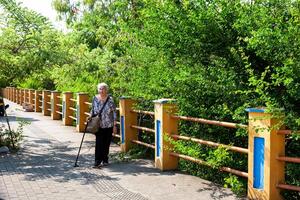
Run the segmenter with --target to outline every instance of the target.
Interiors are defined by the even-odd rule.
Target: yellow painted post
[[[77,112],[76,115],[77,119],[76,124],[76,130],[79,132],[84,132],[86,119],[88,116],[84,113],[88,113],[89,111],[89,107],[87,103],[89,102],[89,98],[87,93],[77,93],[77,99],[76,108]]]
[[[69,100],[73,97],[73,93],[71,92],[64,92],[63,95],[63,101],[62,105],[63,114],[62,119],[63,117],[63,124],[68,126],[72,126],[73,122],[73,119],[68,116],[73,116],[73,111],[69,108],[72,107],[73,107],[73,101]]]
[[[23,89],[21,89],[21,103],[22,107],[25,102],[25,90]]]
[[[9,90],[10,88],[9,100],[12,101],[12,89],[14,88],[10,87]]]
[[[3,97],[6,98],[7,98],[7,88],[4,88]]]
[[[178,157],[170,156],[169,153],[173,146],[167,141],[165,137],[171,136],[173,134],[177,134],[178,124],[178,120],[171,117],[173,115],[177,112],[177,106],[174,99],[161,99],[154,101],[155,105],[154,107],[155,109],[155,167],[164,170],[168,170],[177,169],[178,165]]]
[[[131,128],[131,125],[137,125],[137,113],[134,113],[130,112],[133,108],[133,107],[136,102],[136,101],[130,98],[126,97],[121,97],[119,102],[120,112],[120,125],[121,145],[121,149],[123,152],[127,152],[131,147],[132,145],[131,140],[137,140],[138,137],[136,129]]]
[[[24,103],[27,104],[29,103],[28,98],[29,96],[28,89],[24,89]]]
[[[20,104],[20,95],[21,91],[18,87],[17,92],[17,104]]]
[[[43,90],[42,93],[42,112],[44,116],[51,116],[51,112],[50,99],[51,94],[49,90]]]
[[[35,105],[35,101],[34,103],[35,97],[34,99],[35,90],[31,89],[29,89],[29,104],[33,106],[34,108]]]
[[[15,88],[15,103],[19,104],[18,103],[18,88]]]
[[[12,100],[14,102],[16,102],[16,88],[14,86],[12,89],[13,93]]]
[[[41,95],[42,93],[42,91],[36,90],[35,93],[35,112],[42,112],[42,102],[39,101],[42,101]]]
[[[280,190],[275,186],[279,183],[283,183],[285,175],[285,162],[277,161],[276,156],[285,156],[285,136],[276,134],[282,125],[282,120],[283,116],[275,116],[269,113],[266,113],[264,109],[250,108],[246,110],[249,112],[249,133],[248,146],[249,150],[248,159],[248,199],[257,200],[279,200],[283,199],[280,194]]]
[[[60,92],[56,91],[51,91],[51,117],[53,120],[57,120],[61,119],[61,115],[57,112],[59,112],[59,108],[60,108],[57,104],[61,103],[60,102],[60,98],[58,97],[62,94]]]
[[[9,93],[10,91],[9,96],[9,100],[12,101],[12,89],[14,88],[10,87],[9,90],[10,90]]]

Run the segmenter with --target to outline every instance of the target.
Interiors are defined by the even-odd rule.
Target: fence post
[[[23,89],[21,89],[21,96],[20,99],[21,105],[22,107],[24,102],[25,104],[24,98],[25,100],[25,90]]]
[[[7,88],[4,88],[4,90],[3,97],[6,98],[7,98]]]
[[[10,87],[9,90],[10,90],[9,99],[11,101],[12,101],[12,97],[13,93],[12,89],[14,88]]]
[[[280,190],[275,186],[279,183],[284,182],[285,172],[285,162],[278,161],[275,157],[285,155],[285,136],[276,134],[282,126],[282,122],[283,116],[281,115],[276,116],[270,113],[266,113],[264,109],[250,108],[246,110],[249,112],[249,127],[248,125],[249,133],[248,146],[249,150],[248,159],[248,172],[249,176],[248,181],[248,199],[255,199],[278,200],[283,199],[280,194]]]
[[[160,99],[154,101],[155,105],[154,107],[155,109],[155,167],[164,170],[169,170],[176,169],[178,165],[178,158],[169,155],[169,152],[172,146],[169,142],[165,140],[165,137],[173,134],[177,134],[178,124],[178,120],[171,117],[177,112],[177,106],[174,99]]]
[[[87,93],[77,93],[77,97],[76,110],[77,111],[76,116],[77,117],[76,124],[76,130],[79,132],[83,132],[85,128],[86,117],[87,119],[88,115],[84,114],[88,112],[89,112],[89,108],[88,104],[85,103],[90,101]]]
[[[56,111],[59,111],[59,107],[60,108],[57,104],[61,103],[60,102],[60,98],[58,97],[62,94],[60,92],[56,91],[51,91],[51,117],[53,120],[57,120],[61,119],[61,115]]]
[[[36,90],[35,93],[35,112],[42,112],[42,107],[41,103],[43,102],[41,100],[42,98],[41,99],[42,91],[40,91]]]
[[[137,113],[130,112],[133,108],[133,107],[136,102],[136,101],[130,98],[126,97],[121,97],[119,102],[120,112],[120,128],[121,144],[121,148],[122,152],[126,152],[130,149],[132,145],[131,140],[137,140],[138,136],[137,134],[137,130],[131,128],[131,125],[137,125]]]
[[[50,99],[50,91],[48,90],[43,90],[42,93],[42,112],[44,116],[50,116],[51,114]]]
[[[15,102],[16,102],[16,88],[14,87],[12,88],[13,92],[12,101]]]
[[[34,107],[35,106],[35,102],[33,101],[35,100],[34,96],[35,94],[35,90],[31,89],[29,89],[29,104],[33,106]]]
[[[18,95],[17,97],[18,91],[18,89],[16,88],[14,88],[14,102],[17,103],[17,99]]]
[[[14,88],[10,87],[9,90],[10,90],[9,99],[11,101],[12,101],[12,97],[13,93],[12,89]]]
[[[73,101],[69,100],[73,97],[73,93],[71,92],[64,92],[63,95],[62,111],[63,115],[62,116],[63,120],[63,124],[69,126],[71,126],[73,123],[73,119],[72,119],[68,116],[71,116],[73,113],[73,111],[69,108],[73,106]]]

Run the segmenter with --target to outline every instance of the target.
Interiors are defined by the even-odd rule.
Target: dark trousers
[[[96,135],[95,156],[95,162],[99,164],[103,161],[104,162],[108,163],[108,159],[109,149],[112,137],[113,128],[112,127],[110,128],[100,128],[98,132],[94,135]]]

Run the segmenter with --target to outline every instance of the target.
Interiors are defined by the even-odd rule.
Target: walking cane
[[[77,163],[79,156],[81,148],[83,143],[87,128],[88,124],[90,120],[89,119],[86,123],[86,124],[83,136],[81,142],[78,152],[77,157],[75,162],[74,167],[79,167],[79,165]]]

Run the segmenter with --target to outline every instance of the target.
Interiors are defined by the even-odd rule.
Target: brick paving
[[[111,164],[107,168],[97,169],[92,168],[94,156],[94,136],[87,133],[79,161],[80,167],[74,168],[74,164],[82,134],[76,132],[74,127],[63,126],[60,121],[54,121],[40,113],[24,113],[17,105],[10,102],[11,107],[9,111],[10,120],[13,127],[17,126],[17,118],[30,121],[32,123],[24,128],[24,133],[25,137],[19,152],[15,154],[0,155],[0,200],[12,200],[16,199],[29,200],[35,200],[86,199],[90,200],[97,199],[105,200],[114,199],[126,200],[167,199],[175,200],[178,199],[187,199],[191,200],[196,199],[236,199],[230,191],[207,181],[194,177],[178,173],[170,172],[161,172],[153,167],[153,163],[148,161],[143,160],[138,162],[124,163],[120,163],[115,160],[111,160]],[[112,144],[110,150],[111,154],[117,154],[120,149],[118,145]],[[5,122],[1,118],[0,124]]]

